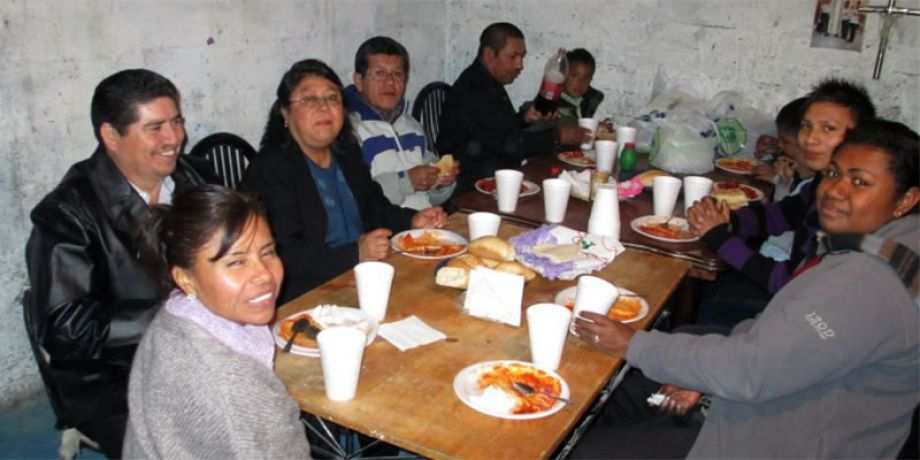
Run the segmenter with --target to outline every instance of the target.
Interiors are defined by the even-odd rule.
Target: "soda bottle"
[[[619,180],[629,180],[635,173],[637,159],[637,155],[635,149],[635,144],[630,142],[625,144],[620,156],[619,161],[620,170],[619,175]]]
[[[540,89],[534,103],[535,109],[544,115],[550,114],[556,111],[559,105],[559,101],[566,77],[568,66],[565,49],[559,49],[556,54],[552,55],[547,62],[544,70],[544,74]]]

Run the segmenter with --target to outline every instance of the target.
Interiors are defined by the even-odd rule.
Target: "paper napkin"
[[[585,169],[581,171],[564,171],[557,177],[571,183],[571,196],[583,200],[589,200],[591,176],[593,169]],[[643,190],[642,183],[636,178],[618,182],[618,196],[620,200],[631,198],[640,194]],[[616,182],[612,176],[608,181],[608,183]]]
[[[516,274],[501,272],[481,267],[471,270],[464,305],[464,311],[472,316],[493,320],[517,327],[521,325],[521,307],[523,295],[524,277]]]
[[[402,320],[379,325],[378,334],[396,347],[401,351],[432,343],[446,338],[445,334],[431,327],[417,317],[413,315]]]

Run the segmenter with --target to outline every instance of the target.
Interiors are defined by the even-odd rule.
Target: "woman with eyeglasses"
[[[445,225],[446,215],[441,208],[429,208],[418,211],[391,205],[362,162],[360,148],[355,139],[343,106],[343,86],[334,71],[320,60],[308,59],[296,63],[285,73],[277,89],[277,99],[271,107],[257,158],[249,168],[244,181],[245,188],[262,196],[274,231],[279,253],[288,271],[281,293],[280,304],[292,299],[353,267],[358,261],[385,259],[389,251],[389,238],[392,234],[409,228],[436,228]]]

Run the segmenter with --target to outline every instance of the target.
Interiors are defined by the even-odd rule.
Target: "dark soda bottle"
[[[534,101],[534,108],[545,116],[554,112],[558,109],[560,97],[562,92],[567,72],[567,65],[566,51],[560,48],[557,53],[550,57],[545,67],[544,74],[540,89]]]

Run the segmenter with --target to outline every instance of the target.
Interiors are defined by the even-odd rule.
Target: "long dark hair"
[[[170,273],[173,267],[191,268],[196,256],[218,231],[224,233],[218,252],[211,260],[215,261],[224,256],[241,236],[247,225],[255,218],[265,218],[266,214],[263,205],[253,196],[216,185],[202,185],[173,198],[173,205],[164,205],[153,208],[146,226],[141,229],[141,241],[140,250],[141,260],[160,285],[161,293],[165,294],[177,287]]]
[[[323,78],[334,84],[344,101],[343,86],[341,81],[334,71],[322,61],[315,59],[305,59],[292,65],[282,78],[276,92],[276,99],[270,109],[260,145],[260,150],[284,148],[294,142],[289,130],[284,124],[282,109],[289,109],[291,94],[305,77],[312,76]],[[357,145],[357,141],[354,137],[349,117],[345,113],[343,125],[336,139],[335,143],[340,145],[349,144]]]

